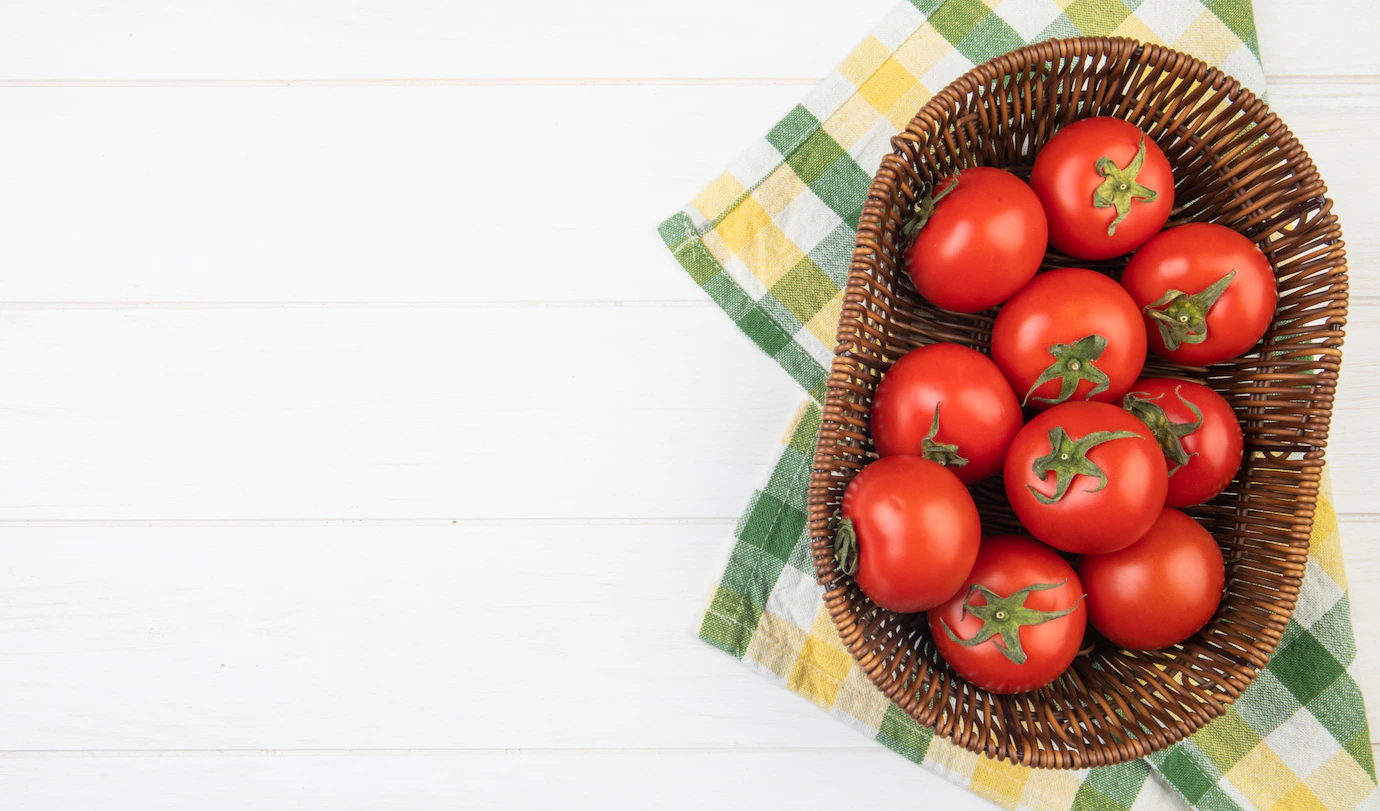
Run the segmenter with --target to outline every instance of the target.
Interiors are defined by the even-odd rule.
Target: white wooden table
[[[695,623],[730,545],[732,527],[798,397],[797,386],[739,335],[664,253],[653,228],[789,107],[885,14],[893,0],[704,0],[700,3],[374,0],[235,3],[70,2],[0,4],[0,619],[0,807],[20,809],[304,809],[846,807],[858,802],[834,775],[865,770],[872,807],[987,807],[856,734],[694,639]],[[1375,189],[1380,187],[1380,51],[1366,0],[1256,0],[1273,104],[1321,165],[1349,238],[1355,296],[1332,453],[1362,659],[1380,664],[1380,511],[1373,499],[1380,449],[1380,282]],[[1380,668],[1362,680],[1379,697]]]

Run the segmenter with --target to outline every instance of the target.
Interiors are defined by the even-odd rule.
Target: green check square
[[[919,764],[923,762],[934,733],[931,729],[919,725],[916,721],[905,714],[894,704],[889,704],[877,733],[876,740],[914,763]]]
[[[818,128],[795,150],[787,154],[787,162],[805,184],[812,186],[829,167],[845,154],[845,150],[824,130]]]
[[[1259,58],[1259,51],[1256,27],[1254,21],[1252,4],[1239,2],[1241,0],[1202,0],[1205,6],[1249,47],[1254,54]]]
[[[722,586],[717,589],[708,612],[703,617],[699,635],[706,642],[741,659],[747,649],[762,613],[762,607],[754,604],[744,596]]]
[[[1216,782],[1180,748],[1176,748],[1167,755],[1159,766],[1159,771],[1185,798],[1191,804],[1195,804]]]
[[[991,14],[990,9],[979,0],[948,0],[931,14],[928,21],[933,27],[951,43],[957,46],[983,18]]]
[[[1243,811],[1243,809],[1224,792],[1218,786],[1214,785],[1199,798],[1194,805],[1195,811]]]
[[[742,597],[746,602],[738,606],[736,614],[723,613],[741,622],[755,626],[757,617],[766,604],[773,586],[778,578],[783,567],[783,561],[761,549],[760,545],[744,540],[736,544],[731,554],[720,585],[724,590]]]
[[[1038,41],[1047,39],[1077,37],[1083,34],[1065,13],[1061,13],[1034,39]]]
[[[1319,640],[1327,640],[1326,646],[1339,663],[1345,666],[1350,665],[1356,658],[1355,636],[1352,624],[1349,597],[1344,595],[1341,599],[1309,628],[1309,633]]]
[[[1091,770],[1076,795],[1071,811],[1126,811],[1131,808],[1149,774],[1149,768],[1142,760]]]
[[[1261,738],[1245,721],[1234,707],[1229,707],[1226,713],[1209,724],[1190,739],[1222,774],[1228,771],[1260,742]]]
[[[1344,668],[1313,635],[1303,631],[1291,643],[1277,652],[1269,664],[1269,669],[1288,690],[1303,704],[1307,704],[1329,687],[1344,674]]]
[[[812,459],[816,449],[816,442],[822,419],[822,413],[818,407],[809,407],[802,415],[788,443],[788,447]]]
[[[702,619],[699,636],[703,641],[740,659],[745,655],[753,633],[750,629],[712,613],[706,613]]]
[[[840,290],[815,262],[807,256],[803,258],[771,288],[771,294],[803,324],[813,319]]]
[[[806,510],[807,490],[812,461],[807,455],[786,446],[782,453],[763,491],[787,505],[802,511]]]
[[[658,229],[663,240],[677,260],[697,284],[703,286],[723,270],[704,245],[690,217],[684,212],[678,212],[661,224]]]
[[[1259,672],[1256,678],[1233,707],[1250,728],[1262,737],[1268,736],[1303,706],[1268,667]]]
[[[750,312],[756,306],[753,301],[727,273],[721,273],[702,285],[702,288],[725,313],[736,322]]]
[[[797,343],[791,342],[773,355],[773,359],[787,371],[816,402],[824,402],[828,371]]]
[[[774,295],[773,291],[769,291],[758,300],[758,307],[783,331],[789,335],[793,335],[803,328],[804,324],[793,312]]]
[[[780,567],[788,558],[798,536],[806,524],[805,512],[789,505],[769,493],[757,493],[748,513],[740,523],[739,537],[743,543],[760,549],[773,557],[776,565],[770,581],[774,582],[780,571]]]
[[[842,218],[846,224],[856,231],[867,194],[871,184],[871,177],[865,172],[849,156],[844,155],[825,171],[811,187],[812,191]]]
[[[1373,780],[1377,778],[1373,749],[1368,732],[1357,735],[1347,742],[1343,747]]]
[[[1064,13],[1075,26],[1086,36],[1104,36],[1112,32],[1132,13],[1120,0],[1076,0],[1064,9]]]
[[[774,355],[791,342],[791,334],[785,331],[769,317],[761,308],[755,306],[737,320],[738,327],[745,333],[767,354]]]
[[[802,106],[797,105],[791,112],[775,125],[765,138],[783,155],[789,155],[804,143],[815,132],[820,128],[821,124],[817,118]]]
[[[856,240],[856,228],[845,222],[837,226],[809,252],[808,256],[829,278],[838,289],[846,288],[851,263],[852,253]]]
[[[1364,705],[1364,699],[1358,686],[1349,674],[1344,674],[1307,704],[1306,708],[1322,726],[1328,730],[1340,745],[1344,746],[1359,734],[1369,737],[1368,725],[1365,713],[1359,713],[1356,709]]]
[[[989,14],[980,20],[962,40],[956,44],[956,48],[971,62],[978,64],[1023,46],[1025,42],[1015,30],[997,14]]]

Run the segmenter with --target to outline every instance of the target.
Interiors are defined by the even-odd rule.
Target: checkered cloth
[[[769,480],[753,497],[736,530],[736,545],[701,624],[700,637],[902,755],[1008,809],[1182,809],[1185,802],[1202,809],[1258,810],[1380,808],[1363,699],[1350,672],[1356,654],[1339,539],[1326,481],[1315,519],[1308,573],[1293,620],[1269,666],[1227,713],[1190,739],[1142,761],[1082,771],[1033,770],[983,758],[933,736],[892,705],[874,688],[841,643],[822,603],[806,539],[806,493],[831,354],[856,226],[872,175],[894,136],[931,95],[974,65],[1035,39],[1082,35],[1118,35],[1167,44],[1219,65],[1260,94],[1264,84],[1250,0],[911,0],[902,3],[827,79],[687,206],[660,225],[660,234],[680,264],[758,346],[777,360],[810,395],[792,422]]]

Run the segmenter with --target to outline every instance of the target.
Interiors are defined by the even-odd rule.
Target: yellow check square
[[[839,72],[856,86],[861,85],[888,57],[889,49],[882,43],[874,37],[869,36],[849,55],[839,67]]]
[[[739,253],[761,231],[772,223],[772,219],[759,202],[748,196],[714,229],[732,253]]]
[[[1241,41],[1213,12],[1205,10],[1172,45],[1175,49],[1187,52],[1211,64],[1220,64],[1240,47]]]
[[[737,252],[738,256],[760,282],[769,289],[774,285],[804,258],[805,254],[772,222],[768,222]]]
[[[1225,776],[1257,809],[1270,809],[1300,782],[1299,778],[1268,745],[1262,742],[1245,755]]]
[[[743,185],[729,172],[725,171],[721,174],[696,196],[690,203],[701,213],[706,220],[712,221],[725,211],[745,190]]]
[[[859,93],[877,112],[886,113],[913,87],[918,83],[918,79],[893,59],[887,59],[872,76],[867,79],[859,88]]]
[[[973,792],[996,803],[1005,808],[1015,808],[1021,797],[1031,770],[999,761],[983,758],[976,763],[969,787]]]

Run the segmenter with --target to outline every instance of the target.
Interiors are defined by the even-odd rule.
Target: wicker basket
[[[824,598],[843,641],[874,683],[906,713],[968,750],[1035,767],[1079,768],[1123,762],[1166,747],[1204,726],[1245,690],[1280,642],[1302,582],[1341,353],[1348,289],[1343,243],[1323,182],[1300,144],[1266,105],[1232,78],[1183,53],[1126,39],[1086,38],[1042,42],[981,64],[935,96],[895,139],[872,184],[858,229],[809,493],[809,526],[818,579],[828,589]],[[869,437],[869,409],[880,375],[902,354],[919,345],[952,340],[987,352],[995,310],[969,316],[941,311],[919,297],[901,267],[899,230],[923,185],[963,167],[992,164],[1026,175],[1035,153],[1061,125],[1094,115],[1115,116],[1136,124],[1160,145],[1176,172],[1175,208],[1169,225],[1206,220],[1229,226],[1257,243],[1275,267],[1280,297],[1272,328],[1248,356],[1204,369],[1179,367],[1152,357],[1145,373],[1184,375],[1203,381],[1225,397],[1244,424],[1247,462],[1223,495],[1189,511],[1213,533],[1228,560],[1227,590],[1210,624],[1183,645],[1159,652],[1127,652],[1098,639],[1058,681],[1034,693],[995,696],[954,675],[938,654],[921,615],[901,615],[876,607],[835,564],[832,521],[848,481],[875,456]],[[986,534],[1019,531],[998,479],[973,489]],[[1090,264],[1051,253],[1044,267],[1084,265],[1118,277],[1125,259]]]

